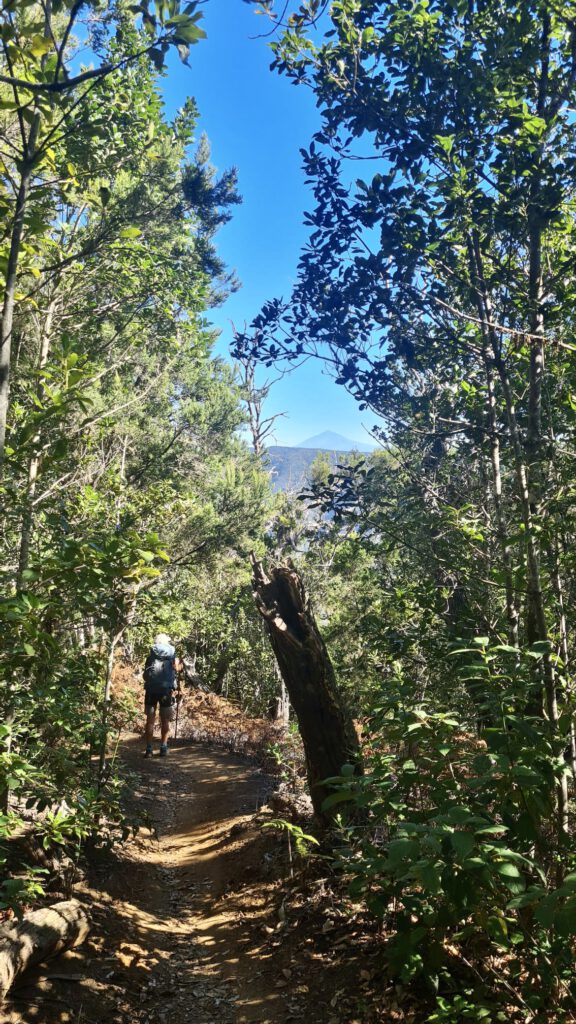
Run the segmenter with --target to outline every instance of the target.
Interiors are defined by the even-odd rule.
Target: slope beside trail
[[[272,785],[259,769],[232,755],[183,741],[173,746],[167,759],[142,759],[142,741],[134,737],[123,744],[123,758],[131,773],[131,801],[141,813],[144,807],[157,834],[141,828],[135,838],[102,859],[74,892],[88,907],[95,925],[86,945],[51,961],[26,980],[0,1011],[1,1024],[170,1024],[244,1024],[302,1019],[325,1022],[331,1015],[321,1004],[313,1014],[307,1006],[307,986],[299,987],[297,975],[272,963],[266,943],[277,919],[277,881],[266,875],[279,841],[252,820]]]

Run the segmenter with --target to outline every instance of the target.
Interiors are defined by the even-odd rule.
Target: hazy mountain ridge
[[[328,456],[333,467],[348,461],[350,452],[344,451],[337,452],[324,449],[315,449],[303,447],[272,446],[267,449],[267,455],[272,476],[273,489],[297,493],[306,487],[312,465],[319,454]]]
[[[377,446],[373,443],[354,441],[343,436],[333,431],[325,431],[293,446],[299,449],[312,449],[316,451],[323,451],[344,453],[354,451],[365,453],[371,453]]]
[[[296,493],[304,489],[312,465],[319,453],[328,454],[332,465],[335,466],[346,453],[327,452],[323,449],[317,449],[281,446],[272,446],[267,449],[267,455],[272,475],[273,490],[282,490]]]

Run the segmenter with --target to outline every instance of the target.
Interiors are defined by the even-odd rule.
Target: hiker
[[[150,652],[146,660],[143,674],[145,687],[145,707],[146,719],[145,732],[146,744],[145,757],[151,757],[157,704],[159,707],[161,734],[160,756],[166,756],[168,752],[168,740],[170,725],[175,716],[175,706],[181,697],[178,674],[182,667],[179,659],[176,658],[175,649],[168,634],[161,633],[156,636]]]

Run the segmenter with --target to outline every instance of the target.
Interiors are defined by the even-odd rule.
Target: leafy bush
[[[45,895],[43,880],[47,873],[45,869],[26,866],[19,876],[6,878],[0,882],[0,911],[10,911],[18,917],[22,916],[24,907]],[[0,868],[5,861],[0,856]]]
[[[319,840],[311,834],[305,833],[301,827],[293,823],[283,819],[275,819],[263,824],[262,829],[274,829],[278,831],[286,833],[294,842],[296,852],[299,856],[304,858],[310,854],[312,847],[320,845]]]
[[[563,756],[542,720],[517,715],[517,672],[498,673],[499,685],[494,703],[500,711],[502,725],[485,728],[479,737],[450,713],[435,711],[425,705],[411,707],[407,688],[401,689],[375,711],[367,744],[368,763],[365,777],[357,778],[345,766],[326,804],[350,803],[368,816],[368,826],[342,826],[346,843],[339,860],[350,878],[351,896],[360,897],[391,932],[386,951],[390,970],[404,982],[422,977],[435,989],[448,984],[455,951],[465,960],[480,960],[486,989],[500,986],[510,999],[506,978],[512,979],[518,1007],[537,1009],[546,1005],[553,993],[561,992],[568,1003],[575,983],[567,981],[570,958],[568,939],[576,933],[576,874],[570,871],[575,854],[567,838],[565,850],[555,849],[554,790],[556,780],[566,769]],[[449,1001],[439,1005],[431,1021],[468,1019],[466,1007]],[[499,981],[490,967],[494,958],[505,958]]]

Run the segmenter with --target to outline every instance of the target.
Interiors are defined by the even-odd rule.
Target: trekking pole
[[[177,737],[178,723],[179,710],[180,700],[178,699],[180,696],[180,688],[178,691],[178,696],[176,702],[176,713],[175,722],[174,741]]]

